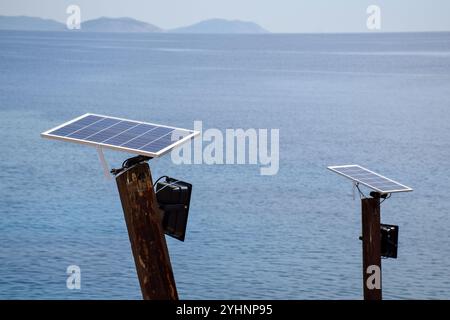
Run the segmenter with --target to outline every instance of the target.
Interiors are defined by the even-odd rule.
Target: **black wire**
[[[390,198],[392,194],[390,193],[389,193],[386,198],[383,199],[380,203],[380,205],[386,200]]]
[[[165,175],[164,175],[160,177],[154,182],[153,187],[155,187],[158,182],[163,178],[169,179],[171,177],[169,177]]]
[[[359,192],[361,198],[366,198],[365,194],[361,191],[359,187],[359,183],[356,183],[355,185],[357,189]]]
[[[148,161],[152,158],[145,156],[139,155],[134,157],[124,160],[126,161],[123,161],[121,168],[117,169],[112,168],[110,172],[115,175],[116,175],[125,170],[136,164],[146,161]]]
[[[360,197],[365,198],[366,198],[365,194],[361,191],[359,187],[359,183],[356,183],[355,185],[358,191],[359,191]],[[386,198],[382,199],[380,203],[380,205],[385,201],[391,197],[392,195],[393,194],[389,193]]]
[[[139,155],[125,160],[122,164],[122,168],[128,168],[138,163],[150,160],[152,158],[145,156]]]

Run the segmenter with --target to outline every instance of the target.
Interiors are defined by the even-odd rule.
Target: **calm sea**
[[[326,165],[358,163],[413,187],[413,193],[395,195],[382,205],[382,223],[400,225],[399,259],[383,260],[384,297],[388,299],[427,298],[450,298],[450,215],[450,33],[438,33],[326,35],[131,35],[28,32],[0,32],[0,299],[137,299],[141,297],[118,193],[114,181],[104,179],[95,149],[83,146],[40,139],[41,132],[86,112],[90,112],[190,128],[195,120],[202,120],[204,128],[280,128],[280,170],[276,176],[261,176],[256,165],[173,165],[170,156],[151,161],[153,176],[168,175],[190,182],[194,185],[186,242],[167,239],[180,296],[186,299],[360,299],[362,292],[360,225],[360,202],[352,198],[351,183],[327,170]],[[81,267],[81,290],[67,290],[66,285],[66,267],[73,264]],[[129,155],[119,152],[105,152],[110,165],[117,167]]]

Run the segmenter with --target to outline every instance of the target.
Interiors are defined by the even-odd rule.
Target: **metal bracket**
[[[107,180],[111,180],[112,179],[109,168],[108,164],[104,155],[103,151],[104,150],[100,147],[95,148],[97,149],[98,156],[104,172],[104,175]]]

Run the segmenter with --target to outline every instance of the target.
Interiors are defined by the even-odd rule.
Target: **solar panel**
[[[166,153],[199,134],[200,133],[196,131],[142,122],[88,113],[40,134],[42,137],[84,144],[128,152],[151,157],[158,157]]]
[[[327,168],[332,171],[337,173],[355,182],[366,186],[382,194],[394,193],[399,192],[405,192],[412,191],[413,189],[397,182],[358,165],[344,165],[342,166],[331,166]]]

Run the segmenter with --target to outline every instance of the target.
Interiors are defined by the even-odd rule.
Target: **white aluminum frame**
[[[359,165],[341,165],[339,166],[332,166],[326,167],[330,170],[351,180],[356,183],[364,185],[382,194],[396,193],[401,192],[408,192],[413,191],[413,189],[398,182],[394,180],[388,178],[372,171],[363,167]],[[351,167],[356,167],[369,172],[381,178],[388,180],[388,181],[396,184],[404,188],[404,189],[381,190],[371,185],[351,176],[345,174],[337,170],[337,169],[342,168],[353,168]]]
[[[91,113],[87,113],[83,115],[71,120],[51,129],[41,133],[41,137],[45,138],[58,140],[77,143],[91,146],[99,148],[105,148],[151,157],[153,158],[160,157],[170,151],[174,148],[181,145],[191,139],[199,135],[200,133],[199,131],[189,130],[170,126],[155,124],[154,123],[138,121],[121,118],[102,115]],[[50,134],[50,132],[54,131],[77,121],[88,116],[96,116],[130,122],[134,122],[137,124],[143,124],[150,125],[184,131],[192,133],[181,139],[162,149],[155,153],[142,150],[101,143],[74,138]]]

